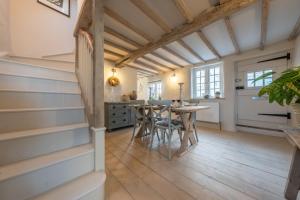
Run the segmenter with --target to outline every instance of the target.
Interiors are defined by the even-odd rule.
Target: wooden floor
[[[292,154],[293,148],[284,138],[278,138],[252,134],[219,132],[214,130],[204,129],[199,130],[199,143],[187,153],[181,157],[174,156],[171,162],[164,157],[164,145],[159,143],[157,138],[154,145],[155,149],[151,151],[146,147],[145,143],[137,139],[130,144],[131,133],[132,129],[126,129],[107,134],[106,139],[106,166],[108,177],[106,185],[106,200],[190,200],[195,199],[200,200],[251,200],[255,199],[260,200],[275,200],[284,199],[284,191]],[[173,148],[178,148],[179,143],[175,137]]]

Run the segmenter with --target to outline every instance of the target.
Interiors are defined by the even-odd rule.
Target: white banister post
[[[92,11],[92,16],[93,24],[92,22],[93,46],[93,50],[94,48],[93,55],[93,113],[92,128],[93,138],[95,149],[95,171],[101,170],[105,170],[105,141],[104,114],[104,48],[104,38],[103,40],[104,32],[104,10],[103,8],[104,0],[93,0]]]
[[[95,153],[95,171],[104,170],[105,170],[105,128],[93,128],[93,127],[91,128],[92,132],[92,138],[94,143]]]

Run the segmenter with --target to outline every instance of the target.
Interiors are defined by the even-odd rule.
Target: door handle
[[[291,119],[291,113],[288,112],[287,114],[279,114],[265,113],[258,113],[258,115],[269,116],[280,117],[284,117],[288,119]]]

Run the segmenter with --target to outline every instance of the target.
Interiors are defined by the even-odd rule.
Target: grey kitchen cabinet
[[[115,129],[131,126],[133,125],[134,121],[134,115],[135,117],[134,108],[129,105],[135,104],[141,103],[139,104],[141,104],[145,101],[131,101],[129,102],[106,102],[105,105],[105,125],[106,129],[110,132]]]

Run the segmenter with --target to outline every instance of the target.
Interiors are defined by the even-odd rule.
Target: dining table
[[[177,155],[180,156],[184,155],[189,149],[189,140],[191,144],[191,146],[193,146],[197,144],[197,141],[193,132],[194,115],[195,116],[197,111],[209,109],[211,107],[207,106],[194,105],[192,106],[187,106],[173,107],[172,110],[174,112],[178,115],[179,115],[182,122],[183,128],[183,132],[184,132],[180,147],[178,151],[177,150]]]
[[[190,148],[192,146],[196,145],[197,141],[194,134],[193,125],[197,111],[209,109],[210,108],[209,106],[191,105],[184,105],[182,106],[171,106],[171,111],[180,117],[181,123],[182,121],[183,131],[183,137],[181,143],[181,145],[177,152],[177,155],[180,156],[184,155]],[[140,138],[144,136],[147,129],[151,130],[151,106],[153,109],[153,105],[133,105],[135,108],[136,106],[138,113],[139,111],[142,116],[144,111],[144,119],[140,129],[139,130],[136,136],[136,138]],[[190,141],[191,145],[188,145]]]

